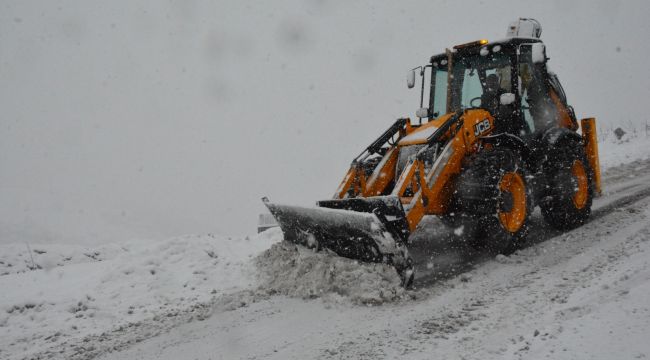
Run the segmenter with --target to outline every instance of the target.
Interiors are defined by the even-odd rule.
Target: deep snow
[[[509,257],[470,251],[462,242],[462,231],[446,228],[431,216],[414,235],[412,249],[417,250],[415,290],[403,290],[393,269],[384,265],[360,263],[284,243],[278,228],[242,239],[207,235],[195,235],[163,240],[142,239],[95,246],[19,243],[0,245],[0,288],[11,290],[0,292],[0,359],[46,358],[85,359],[96,358],[259,358],[428,358],[433,354],[446,358],[610,358],[621,353],[633,357],[650,356],[644,337],[650,327],[647,299],[650,295],[650,270],[648,263],[650,224],[650,167],[648,141],[641,137],[625,142],[601,142],[606,194],[595,202],[592,222],[567,234],[547,230],[538,215],[526,248]]]

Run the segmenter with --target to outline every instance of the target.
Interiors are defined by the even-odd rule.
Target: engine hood
[[[441,116],[431,121],[416,128],[398,142],[398,146],[405,146],[412,145],[425,144],[428,138],[454,114],[450,113]]]

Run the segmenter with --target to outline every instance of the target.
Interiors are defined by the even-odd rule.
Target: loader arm
[[[420,150],[415,158],[411,160],[402,172],[395,186],[391,195],[399,197],[405,205],[405,215],[409,228],[412,233],[426,214],[442,215],[446,212],[450,203],[455,181],[461,170],[463,159],[470,153],[477,151],[479,144],[480,137],[487,135],[494,129],[494,119],[487,111],[480,109],[474,109],[455,113],[428,138],[426,147]],[[426,166],[429,159],[428,153],[436,146],[433,164]],[[410,199],[403,195],[409,187],[414,194]],[[483,131],[476,130],[479,123]]]
[[[348,171],[334,194],[333,199],[341,199],[360,196],[365,197],[381,195],[386,189],[395,176],[395,167],[397,159],[397,148],[396,143],[398,138],[413,131],[408,118],[400,118],[392,125],[360,154],[353,160]],[[371,156],[379,153],[383,149],[387,149],[380,162],[370,175],[367,177],[366,170],[363,166],[365,161]]]
[[[487,135],[494,129],[494,118],[484,109],[471,109],[443,115],[429,125],[435,130],[427,137],[414,142],[405,136],[417,131],[406,124],[400,131],[402,135],[397,142],[388,149],[370,177],[366,178],[365,171],[356,160],[363,158],[364,153],[356,158],[337,191],[333,201],[321,201],[317,203],[321,207],[350,210],[360,212],[375,212],[391,234],[405,242],[426,214],[440,215],[446,213],[453,192],[455,179],[461,170],[463,160],[468,154],[477,150],[480,137]],[[410,159],[396,179],[396,168],[397,158],[401,147],[406,145],[423,145],[414,158]],[[389,132],[394,132],[398,129],[394,124],[380,139],[387,141]],[[391,182],[395,182],[388,197],[381,197]],[[399,199],[403,212],[396,210],[394,199]],[[399,220],[381,220],[382,214]],[[377,205],[382,202],[387,203],[382,208]],[[376,146],[380,143],[376,141],[372,144]],[[353,197],[360,199],[352,202]],[[413,195],[407,196],[407,192]]]

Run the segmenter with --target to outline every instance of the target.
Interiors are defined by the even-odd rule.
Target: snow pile
[[[11,290],[0,292],[0,349],[14,353],[32,354],[45,351],[53,351],[65,344],[131,327],[136,328],[148,324],[150,334],[139,334],[143,339],[176,322],[208,315],[215,300],[219,296],[259,286],[252,258],[283,238],[279,229],[244,239],[233,239],[207,235],[192,235],[160,241],[142,240],[93,248],[85,248],[79,245],[25,244],[0,245],[0,288]]]
[[[325,251],[316,252],[307,248],[284,241],[275,244],[256,258],[256,262],[263,280],[262,289],[271,294],[277,293],[290,296],[304,298],[321,298],[327,301],[337,301],[347,299],[356,304],[380,304],[401,299],[406,292],[401,285],[401,280],[393,267],[383,264],[375,264],[363,263]]]

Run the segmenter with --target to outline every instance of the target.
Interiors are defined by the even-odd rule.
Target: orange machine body
[[[389,148],[371,175],[367,177],[364,170],[361,166],[353,164],[335,194],[335,198],[342,199],[349,197],[362,197],[377,196],[388,193],[399,197],[404,207],[410,231],[413,231],[424,215],[441,215],[446,213],[454,187],[454,182],[461,169],[463,160],[468,154],[477,151],[479,146],[479,138],[490,134],[494,128],[494,119],[485,109],[473,109],[464,112],[458,126],[451,128],[442,136],[447,139],[445,146],[439,150],[439,155],[433,163],[428,163],[426,159],[410,158],[397,178],[396,167],[400,150],[408,146],[424,147],[428,138],[454,114],[447,114],[418,127],[406,126],[396,145]],[[393,184],[392,190],[388,187]]]
[[[384,195],[393,195],[399,197],[406,213],[409,229],[413,232],[424,215],[446,215],[455,186],[455,181],[461,170],[463,162],[467,155],[478,151],[482,143],[480,138],[490,134],[494,128],[494,118],[484,109],[471,109],[464,112],[458,126],[450,128],[443,136],[447,141],[432,164],[413,155],[398,175],[396,168],[400,152],[405,147],[414,146],[425,147],[428,138],[454,114],[446,114],[420,126],[413,126],[408,123],[400,133],[396,144],[389,148],[371,174],[366,174],[366,170],[358,164],[352,165],[335,193],[334,199],[343,199],[351,197],[368,197]],[[601,179],[594,117],[581,120],[582,136],[589,166],[593,171],[594,188],[597,195],[601,193]],[[575,131],[575,127],[564,109],[559,118],[559,125]]]

